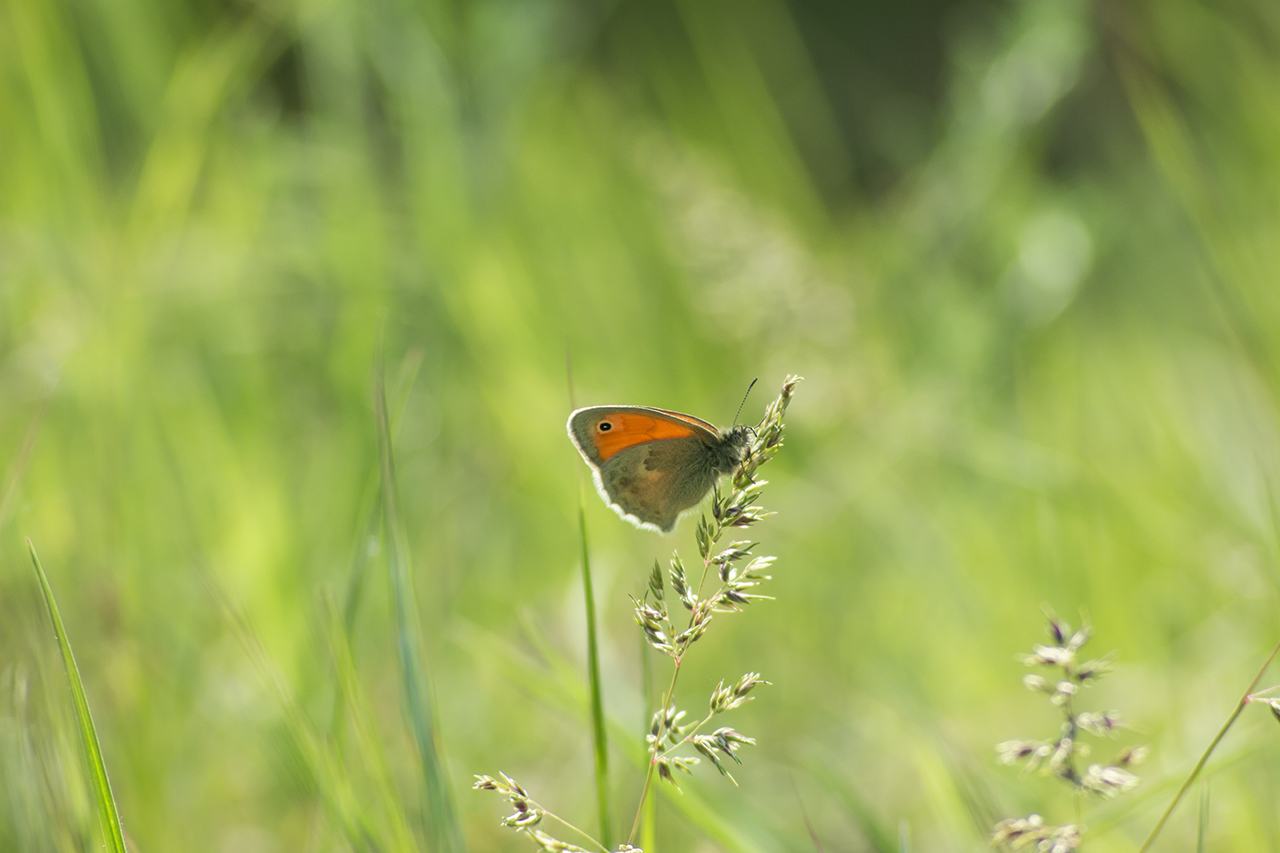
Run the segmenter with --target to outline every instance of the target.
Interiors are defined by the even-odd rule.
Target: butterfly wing
[[[670,533],[683,513],[699,504],[714,484],[717,474],[710,465],[707,447],[696,437],[685,437],[649,442],[625,449],[612,457],[593,473],[597,488],[602,497],[619,515],[637,526],[663,533]]]
[[[570,415],[567,426],[569,436],[589,464],[598,467],[623,450],[651,441],[691,437],[696,437],[705,441],[715,441],[718,433],[713,425],[690,416],[658,409],[635,406],[600,406],[576,410]]]
[[[592,469],[597,490],[606,503],[625,519],[639,527],[665,533],[672,531],[681,514],[701,502],[717,477],[711,465],[711,448],[720,440],[712,424],[678,413],[644,407],[606,406],[577,410],[569,417],[568,434]]]

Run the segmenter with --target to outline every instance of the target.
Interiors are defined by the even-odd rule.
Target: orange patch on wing
[[[639,444],[657,440],[698,436],[700,432],[690,425],[630,412],[617,412],[599,417],[591,426],[591,439],[602,460],[606,461],[619,452]],[[599,427],[605,420],[612,425],[610,430],[602,432]]]

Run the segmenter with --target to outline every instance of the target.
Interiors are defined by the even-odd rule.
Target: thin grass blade
[[[840,800],[846,812],[858,826],[872,850],[882,853],[892,853],[900,847],[901,836],[895,840],[892,826],[885,826],[862,794],[849,784],[847,779],[832,772],[825,764],[815,760],[809,763],[808,769],[826,788]]]
[[[608,778],[608,736],[603,704],[600,674],[596,616],[582,488],[580,483],[579,494],[579,513],[584,599],[587,633],[588,683],[593,736],[598,814],[600,826],[600,840],[606,848],[613,848],[612,838]]]
[[[1198,818],[1197,835],[1197,844],[1196,849],[1197,853],[1205,853],[1206,849],[1206,840],[1209,811],[1209,787],[1206,782],[1202,787]]]
[[[1140,848],[1138,853],[1145,853],[1150,847],[1191,785],[1198,777],[1212,754],[1247,705],[1251,694],[1272,663],[1280,653],[1280,643],[1277,643],[1245,691],[1234,710],[1209,744]]]
[[[331,592],[322,596],[322,608],[325,619],[325,631],[338,675],[339,689],[338,705],[348,707],[350,720],[354,729],[361,759],[368,771],[382,805],[382,809],[390,831],[392,849],[405,853],[416,850],[410,825],[396,793],[393,778],[384,759],[384,752],[378,741],[373,728],[369,706],[361,688],[351,647],[338,606]]]
[[[407,542],[399,507],[383,371],[380,363],[375,373],[375,401],[382,486],[382,501],[387,557],[395,613],[397,642],[401,665],[405,707],[419,752],[436,849],[452,853],[465,850],[465,843],[458,823],[439,746],[430,694],[429,680],[421,657],[417,610],[410,573]]]
[[[593,734],[593,745],[600,841],[607,848],[612,848],[612,825],[609,800],[608,743],[607,726],[603,706],[602,691],[599,669],[598,639],[588,537],[585,516],[585,501],[580,469],[575,466],[578,476],[579,516],[584,598],[587,632],[588,685]],[[571,354],[566,350],[566,373],[571,410],[577,408],[574,391]]]
[[[353,634],[368,566],[376,552],[377,539],[383,523],[381,478],[379,472],[371,475],[362,492],[361,506],[365,508],[363,515],[362,535],[356,544],[352,558],[348,583],[343,601],[343,629],[348,636]],[[402,415],[414,386],[424,357],[422,349],[418,348],[409,352],[401,364],[393,391],[393,399],[398,401],[395,413],[390,416],[389,431],[393,441],[397,435]]]
[[[299,758],[325,812],[357,853],[377,853],[394,848],[384,840],[375,822],[362,806],[356,788],[331,745],[316,728],[274,665],[245,614],[239,610],[212,576],[204,575],[210,595],[225,615],[281,715]]]
[[[119,812],[113,796],[107,771],[84,688],[66,631],[62,621],[51,586],[43,570],[32,542],[27,539],[29,551],[53,625],[72,692],[78,725],[93,781],[94,798],[108,851],[112,853],[127,853]]]
[[[648,642],[641,635],[639,642],[641,661],[643,709],[643,715],[640,721],[642,731],[648,725],[656,708],[651,697],[654,695],[654,685],[652,659]],[[644,850],[653,850],[656,846],[656,798],[648,798],[644,804],[640,827],[640,847]]]

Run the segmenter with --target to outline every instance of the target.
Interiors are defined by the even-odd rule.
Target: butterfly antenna
[[[736,425],[742,409],[744,407],[746,400],[757,381],[758,383],[758,377],[752,379],[752,381],[748,387],[747,391],[743,398],[738,411],[735,415],[734,425]]]

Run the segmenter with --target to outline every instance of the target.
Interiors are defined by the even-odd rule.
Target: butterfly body
[[[682,514],[697,506],[721,477],[734,471],[741,463],[750,431],[745,425],[722,430],[703,420],[676,412],[641,406],[601,406],[579,409],[570,415],[567,426],[568,435],[592,470],[597,490],[608,505],[626,520],[641,528],[670,534]]]

